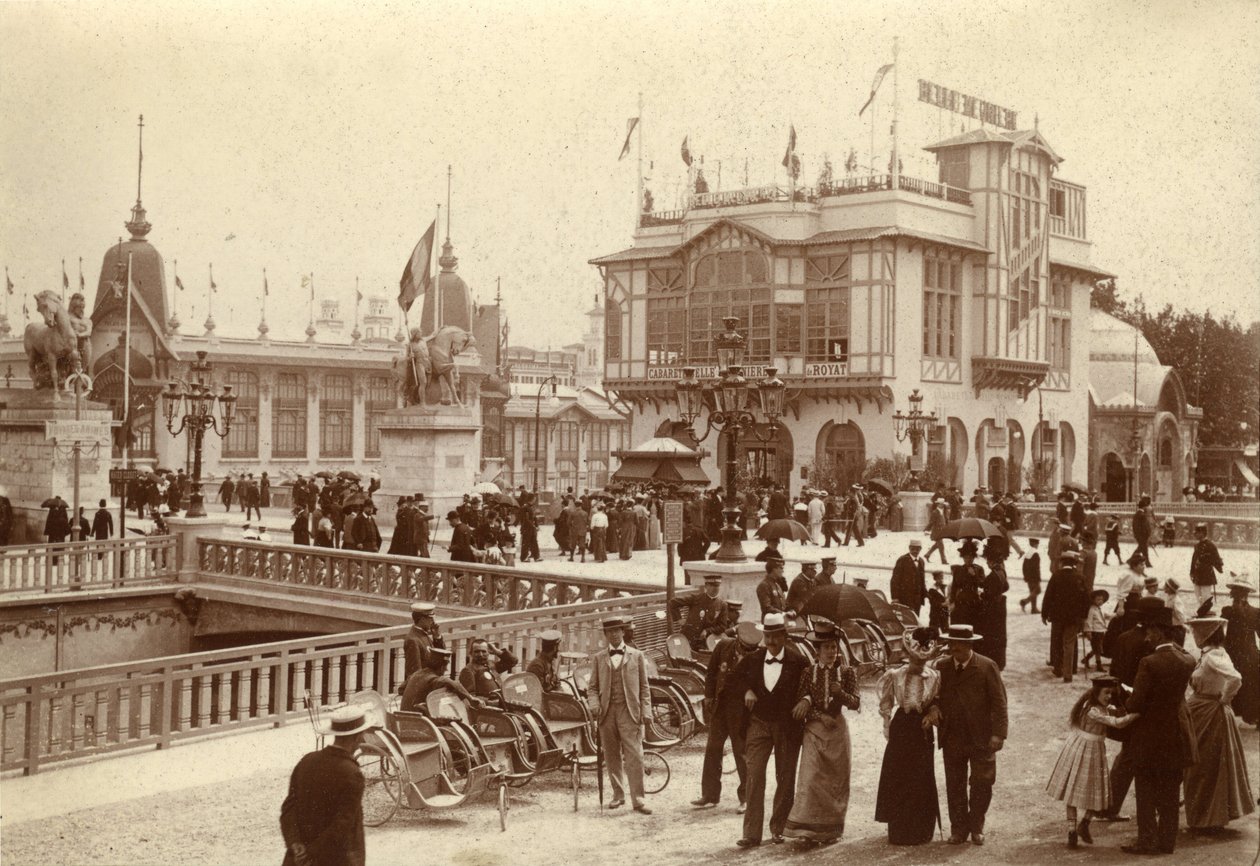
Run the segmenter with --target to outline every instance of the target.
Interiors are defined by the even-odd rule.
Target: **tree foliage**
[[[1199,444],[1209,446],[1239,446],[1255,441],[1260,420],[1260,328],[1256,323],[1245,329],[1232,317],[1215,318],[1210,310],[1202,313],[1175,309],[1169,304],[1154,314],[1147,309],[1141,296],[1130,303],[1119,296],[1115,279],[1098,283],[1091,292],[1091,306],[1138,328],[1163,363],[1175,369],[1180,377],[1190,404],[1201,407],[1205,413],[1199,429]]]

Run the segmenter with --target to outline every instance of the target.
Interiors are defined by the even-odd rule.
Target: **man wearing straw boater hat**
[[[652,814],[644,799],[643,748],[644,723],[652,709],[645,657],[641,651],[624,643],[626,621],[618,615],[604,620],[603,629],[608,646],[595,656],[587,692],[587,706],[598,720],[600,740],[606,758],[613,794],[608,808],[614,809],[624,805],[627,782],[634,810],[643,814]]]
[[[308,753],[298,762],[291,775],[288,793],[281,807],[280,824],[286,849],[284,866],[304,866],[308,864],[363,864],[365,860],[362,801],[366,781],[353,755],[363,739],[363,734],[371,725],[362,706],[351,705],[334,710],[323,733],[335,739],[321,750]]]
[[[986,814],[991,801],[996,774],[996,752],[1001,750],[1008,733],[1007,698],[999,670],[993,661],[975,652],[974,647],[981,638],[969,624],[952,624],[942,637],[948,642],[950,655],[940,660],[937,666],[941,676],[939,704],[932,709],[928,719],[939,726],[951,827],[950,844],[963,844],[969,837],[974,845],[983,845]]]

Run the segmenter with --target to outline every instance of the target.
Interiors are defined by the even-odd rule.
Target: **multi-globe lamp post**
[[[922,410],[923,398],[918,389],[914,389],[908,399],[910,408],[908,412],[897,411],[893,416],[896,438],[900,441],[910,440],[912,451],[910,465],[910,477],[906,490],[911,491],[920,491],[918,477],[921,465],[925,462],[921,449],[925,438],[930,428],[936,424],[936,417]]]
[[[735,329],[739,322],[735,316],[722,319],[726,330],[715,338],[719,375],[711,383],[700,380],[694,367],[684,367],[681,379],[675,386],[682,421],[687,425],[692,440],[698,444],[714,431],[726,434],[727,450],[724,461],[723,484],[725,499],[723,514],[725,522],[721,530],[722,541],[715,558],[720,562],[741,562],[747,560],[742,548],[743,529],[735,523],[740,512],[736,481],[740,436],[748,433],[764,444],[776,439],[779,418],[783,415],[785,384],[777,375],[777,368],[769,367],[765,379],[752,384],[742,375],[747,339]],[[711,397],[712,408],[708,411],[704,433],[698,436],[694,429],[695,422],[704,414],[709,402],[705,397]],[[762,434],[758,428],[757,408],[769,432]],[[754,390],[758,398],[758,406],[751,405]]]
[[[212,430],[221,438],[226,437],[230,431],[237,399],[230,386],[223,386],[222,392],[216,395],[206,380],[212,369],[204,351],[197,351],[197,360],[191,364],[191,371],[196,380],[190,383],[171,382],[162,396],[166,427],[173,436],[178,436],[187,431],[192,439],[194,461],[192,469],[190,499],[187,517],[206,517],[201,487],[201,468],[203,440],[206,430]]]

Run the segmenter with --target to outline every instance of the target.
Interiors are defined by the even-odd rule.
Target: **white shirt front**
[[[619,670],[624,657],[625,644],[621,644],[614,646],[610,646],[610,664],[614,670]],[[623,652],[619,654],[613,654],[611,650],[622,650]]]
[[[763,666],[763,681],[767,691],[773,691],[777,684],[783,671],[783,662],[786,655],[781,650],[778,656],[772,656],[767,652]],[[778,663],[774,664],[769,663],[771,659],[777,659]]]

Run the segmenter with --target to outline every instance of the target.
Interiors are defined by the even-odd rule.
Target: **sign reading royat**
[[[1016,120],[1017,116],[1016,112],[925,80],[919,79],[919,100],[926,103],[1009,130],[1017,129]]]
[[[683,541],[684,508],[683,501],[663,501],[663,513],[662,542],[666,544],[679,544]]]

